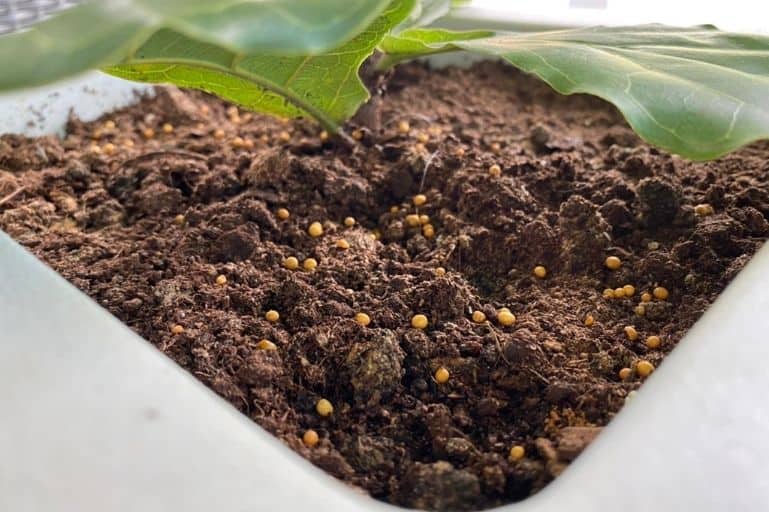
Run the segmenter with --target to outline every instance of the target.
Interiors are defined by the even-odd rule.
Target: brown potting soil
[[[91,124],[72,119],[65,138],[0,137],[0,227],[244,413],[315,464],[377,498],[410,507],[437,509],[475,509],[523,499],[540,489],[580,453],[643,381],[644,359],[656,367],[769,234],[769,145],[760,142],[711,163],[692,163],[647,146],[636,137],[614,109],[598,99],[583,96],[561,97],[536,81],[497,63],[483,63],[466,70],[403,65],[393,76],[381,101],[365,116],[368,127],[348,127],[360,140],[351,146],[320,138],[318,128],[308,121],[284,122],[240,111],[202,94],[166,90]],[[504,306],[517,318],[513,326],[502,326],[497,312]],[[634,286],[631,297],[604,297],[605,290]],[[323,418],[315,409],[319,398],[330,400],[334,412]],[[668,289],[668,299],[640,299],[656,287]],[[309,428],[318,433],[320,441],[310,448],[302,440]],[[427,316],[426,330],[410,326],[415,314]],[[607,255],[621,258],[619,270],[605,268]],[[323,224],[321,237],[307,234],[313,221]],[[660,336],[660,347],[647,348],[647,336]],[[318,261],[312,272],[301,268],[307,257]],[[355,322],[359,311],[371,317],[369,326]],[[298,259],[299,269],[284,268],[285,258]],[[440,367],[449,371],[446,383],[434,376]],[[264,318],[269,309],[280,313],[277,323]],[[411,199],[421,192],[427,201],[416,207]],[[547,270],[544,279],[532,274],[539,264]],[[471,314],[481,311],[487,320],[475,323]],[[288,219],[278,217],[280,207],[290,211]]]

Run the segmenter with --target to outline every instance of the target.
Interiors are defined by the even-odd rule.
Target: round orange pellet
[[[497,319],[500,324],[504,326],[511,326],[515,324],[516,320],[515,315],[508,310],[500,310],[497,315]]]
[[[478,310],[477,310],[472,313],[472,318],[473,322],[478,323],[482,323],[486,321],[486,316],[482,311]]]
[[[258,342],[257,347],[259,350],[263,350],[272,351],[277,350],[277,346],[272,342],[266,339],[263,339]]]
[[[425,315],[421,314],[417,314],[412,317],[411,324],[413,328],[420,329],[422,330],[427,328],[428,324],[428,319]]]
[[[315,430],[309,429],[303,435],[302,439],[305,445],[311,448],[315,446],[319,441],[319,436]]]
[[[636,371],[640,377],[647,377],[654,371],[654,367],[651,362],[644,360],[640,360],[636,365]]]
[[[439,367],[436,371],[434,375],[435,381],[440,384],[444,384],[448,381],[450,376],[450,372],[444,367]]]
[[[620,268],[622,263],[620,259],[621,258],[619,258],[615,256],[610,256],[606,258],[605,263],[606,267],[610,269],[611,270],[616,270]]]
[[[322,397],[316,404],[316,411],[321,417],[326,417],[332,414],[334,409],[330,401]]]
[[[308,234],[313,237],[318,237],[322,235],[323,233],[323,227],[320,222],[312,222],[308,228]]]
[[[516,446],[511,447],[509,454],[509,459],[513,461],[517,461],[522,459],[525,455],[525,450],[523,446],[519,445],[514,445]]]

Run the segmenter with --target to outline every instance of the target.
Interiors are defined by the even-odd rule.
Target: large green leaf
[[[410,28],[397,34],[388,34],[383,40],[379,47],[385,54],[378,64],[379,69],[386,69],[404,60],[412,59],[416,56],[424,56],[432,54],[456,51],[461,49],[450,43],[463,42],[475,39],[488,38],[495,35],[493,31],[482,30],[457,32],[443,29]]]
[[[406,29],[416,27],[428,25],[440,18],[448,14],[451,10],[470,3],[470,0],[419,0],[408,17],[399,24],[392,32],[398,33]]]
[[[379,16],[389,4],[388,0],[218,0],[91,0],[66,11],[25,31],[0,37],[0,90],[37,85],[57,80],[86,70],[118,63],[155,32],[164,28],[238,52],[302,55],[321,52],[336,47],[359,33]]]
[[[168,20],[167,26],[197,39],[229,48],[234,51],[261,52],[276,54],[315,54],[331,49],[355,36],[372,22],[390,4],[388,0],[208,0],[131,0],[153,10]]]
[[[144,21],[139,17],[132,14],[127,16],[115,16],[109,9],[108,2],[96,2],[66,10],[56,17],[38,24],[26,31],[0,36],[0,80],[0,91],[44,84],[116,61],[127,52],[129,47],[147,36]]]
[[[714,158],[752,141],[769,136],[769,38],[726,33],[709,26],[683,29],[653,25],[649,26],[608,28],[603,27],[535,33],[501,33],[489,38],[468,40],[443,34],[443,41],[434,42],[428,33],[407,31],[405,41],[387,40],[387,48],[399,59],[424,53],[425,49],[432,51],[462,49],[502,57],[523,70],[535,74],[563,94],[588,93],[601,97],[615,104],[640,136],[651,143],[693,159]],[[421,49],[407,39],[420,39],[425,48]]]
[[[201,42],[169,29],[158,31],[144,44],[118,65],[105,68],[109,73],[131,80],[154,83],[173,83],[181,86],[205,90],[248,108],[287,117],[309,114],[319,120],[327,129],[336,130],[338,125],[353,115],[369,95],[358,74],[359,67],[374,51],[384,36],[410,13],[414,5],[414,0],[393,0],[383,13],[368,27],[342,46],[320,55],[285,57],[235,52],[213,44]]]

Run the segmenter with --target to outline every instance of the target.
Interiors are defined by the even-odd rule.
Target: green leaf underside
[[[247,108],[285,117],[294,117],[309,114],[316,118],[326,129],[336,130],[339,124],[353,115],[369,95],[358,74],[359,67],[367,57],[371,55],[386,33],[406,17],[413,7],[413,0],[394,0],[374,22],[350,41],[335,49],[321,55],[289,57],[238,53],[210,44],[200,42],[170,30],[163,30],[155,34],[135,52],[118,65],[105,68],[107,72],[126,79],[154,83],[171,83],[210,92]]]
[[[469,4],[471,0],[419,0],[415,5],[415,7],[406,19],[393,29],[393,33],[399,33],[406,29],[414,27],[426,26],[438,19],[446,15],[453,9]]]
[[[682,29],[652,25],[636,27],[600,27],[527,34],[498,33],[493,38],[431,42],[423,37],[423,44],[432,50],[462,49],[501,57],[523,70],[537,75],[562,94],[587,93],[601,97],[616,105],[636,132],[646,141],[691,159],[708,159],[717,157],[757,139],[769,137],[769,38],[725,33],[710,27]],[[406,52],[398,54],[399,61],[406,58]]]
[[[378,66],[381,69],[386,69],[398,63],[415,57],[460,50],[461,49],[448,43],[467,41],[477,39],[494,37],[495,32],[483,30],[457,32],[443,29],[433,29],[412,28],[403,31],[396,35],[390,34],[385,37],[380,45],[380,49],[385,53]]]
[[[391,0],[262,0],[258,1],[230,0],[218,0],[219,6],[214,5],[209,1],[196,1],[191,3],[201,5],[196,12],[190,11],[189,0],[162,0],[159,4],[165,7],[163,14],[170,22],[168,26],[178,32],[189,35],[197,39],[238,51],[299,55],[322,53],[352,38],[369,25],[384,11]],[[158,0],[132,0],[150,5],[153,10],[158,8]],[[180,11],[187,15],[179,16]]]
[[[0,76],[0,90],[12,89],[40,85],[98,67],[107,62],[119,60],[137,40],[143,37],[143,22],[136,17],[117,20],[100,2],[65,11],[53,19],[42,22],[32,30],[0,36]],[[73,37],[73,34],[83,34],[85,37]]]
[[[288,55],[302,55],[324,51],[339,46],[369,25],[385,10],[391,0],[218,0],[91,0],[66,10],[50,19],[34,25],[30,29],[0,37],[0,69],[6,70],[0,75],[0,91],[43,84],[69,77],[88,70],[118,63],[152,35],[163,28],[236,51]]]

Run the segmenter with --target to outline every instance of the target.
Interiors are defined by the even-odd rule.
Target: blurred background
[[[19,28],[29,25],[49,14],[75,4],[78,0],[0,0],[0,34],[9,33]]]
[[[714,24],[725,30],[758,33],[769,33],[769,24],[765,23],[769,16],[769,2],[763,0],[535,0],[471,0],[460,16],[484,21],[500,28],[537,29],[602,24],[607,25],[624,25],[644,23],[662,23],[672,25]],[[0,0],[0,34],[7,33],[35,22],[45,16],[83,0]]]
[[[515,20],[515,24],[542,27],[593,25],[625,25],[645,23],[660,23],[683,26],[702,24],[714,24],[725,30],[755,33],[769,33],[769,2],[763,0],[554,0],[475,0],[471,2],[472,17],[483,17],[500,21]]]

